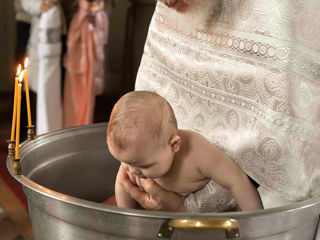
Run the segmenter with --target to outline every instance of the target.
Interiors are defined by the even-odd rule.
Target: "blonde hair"
[[[168,102],[162,97],[154,92],[142,91],[134,91],[126,94],[120,98],[113,108],[108,125],[107,134],[107,139],[120,149],[125,150],[129,144],[138,139],[145,137],[154,137],[158,139],[163,136],[169,135],[177,130],[177,122],[172,108]],[[165,125],[169,128],[164,129]]]

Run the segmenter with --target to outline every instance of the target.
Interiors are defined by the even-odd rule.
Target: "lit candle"
[[[20,126],[21,108],[21,92],[22,86],[23,72],[22,72],[19,77],[19,81],[17,87],[17,113],[16,136],[16,142],[15,144],[16,148],[15,155],[15,159],[19,159],[20,157],[19,151],[20,135]]]
[[[28,81],[27,68],[29,61],[27,57],[24,62],[24,69],[23,73],[25,87],[26,93],[27,112],[28,118],[28,127],[31,127],[32,125],[31,114],[30,101],[29,90]]]
[[[21,65],[20,63],[17,69],[15,80],[14,91],[14,96],[13,113],[12,120],[11,137],[10,141],[14,141],[15,127],[16,127],[15,122],[16,124],[16,118],[17,102],[17,87],[19,79],[19,75],[21,72]]]

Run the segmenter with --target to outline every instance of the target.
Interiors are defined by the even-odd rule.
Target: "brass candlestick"
[[[35,134],[34,130],[35,126],[33,125],[29,126],[27,126],[27,140],[33,140],[35,136]]]
[[[15,155],[15,142],[14,140],[10,141],[12,140],[7,140],[8,144],[8,154],[10,157],[14,157]]]
[[[20,158],[16,158],[18,159],[14,159],[12,166],[13,172],[15,175],[21,175],[21,167]]]

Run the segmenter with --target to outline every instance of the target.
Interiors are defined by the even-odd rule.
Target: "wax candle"
[[[14,91],[14,95],[13,112],[12,121],[11,136],[10,140],[13,141],[14,141],[15,130],[16,124],[16,118],[17,102],[17,92],[19,77],[20,72],[21,74],[21,65],[20,63],[17,69],[15,80]]]
[[[16,136],[16,145],[15,143],[16,148],[15,155],[15,159],[19,159],[20,157],[19,151],[20,135],[20,126],[21,108],[21,92],[22,86],[23,72],[22,72],[19,77],[19,81],[17,87],[17,113]]]
[[[29,90],[28,81],[28,77],[27,70],[28,62],[29,62],[28,58],[26,58],[24,64],[24,71],[23,69],[24,75],[23,73],[25,87],[26,93],[27,112],[28,120],[28,126],[31,127],[32,125],[31,115],[30,100]]]

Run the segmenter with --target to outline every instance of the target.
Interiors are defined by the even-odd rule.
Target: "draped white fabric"
[[[188,0],[189,6],[187,11],[180,13],[158,2],[149,30],[144,53],[136,81],[136,90],[146,90],[155,91],[167,99],[175,111],[180,128],[189,129],[199,132],[224,151],[252,178],[262,186],[261,194],[266,208],[306,199],[319,193],[320,185],[320,1],[313,0]]]
[[[54,7],[41,15],[39,23],[39,37],[38,54],[39,60],[37,82],[37,118],[36,131],[37,135],[53,131],[62,128],[62,116],[61,93],[61,61],[60,63],[62,49],[61,40],[61,13],[59,7]]]

